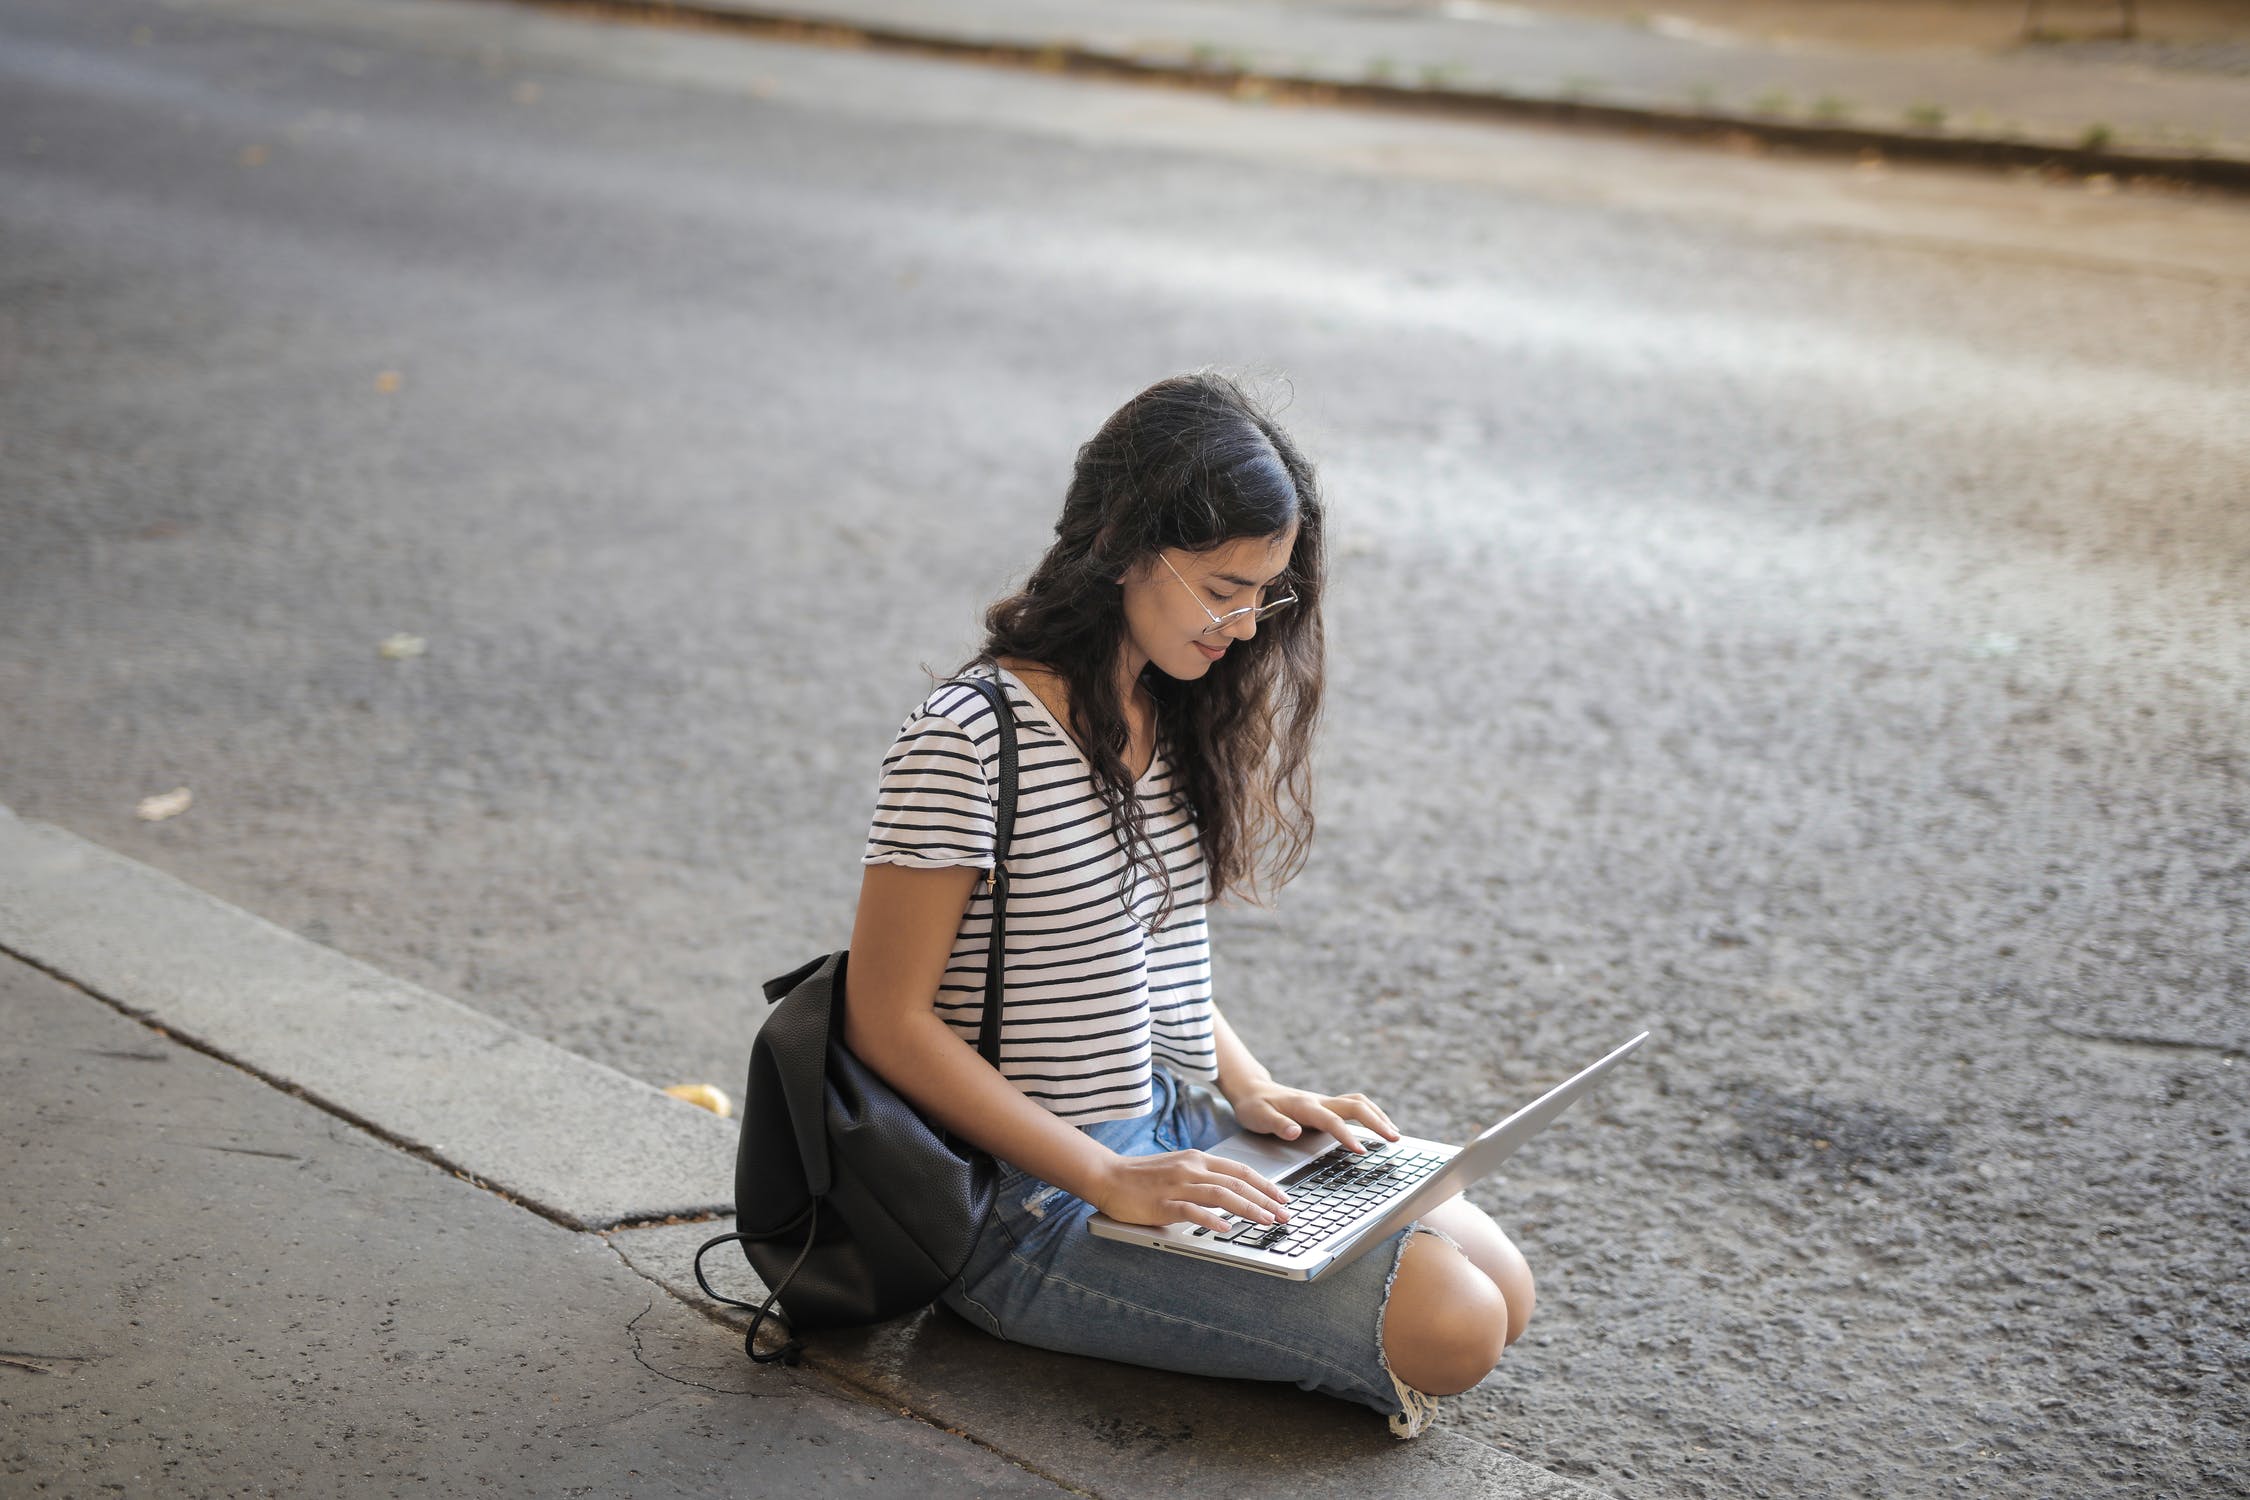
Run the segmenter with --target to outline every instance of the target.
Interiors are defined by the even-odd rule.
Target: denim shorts
[[[1087,1224],[1093,1204],[1002,1162],[994,1206],[965,1270],[939,1297],[947,1307],[993,1336],[1041,1347],[1194,1374],[1296,1383],[1395,1416],[1406,1407],[1381,1346],[1383,1311],[1407,1237],[1418,1230],[1452,1239],[1418,1220],[1310,1282],[1290,1280],[1094,1236]],[[1146,1155],[1215,1145],[1238,1129],[1231,1107],[1213,1092],[1157,1066],[1153,1069],[1154,1108],[1150,1114],[1079,1127],[1121,1155]]]

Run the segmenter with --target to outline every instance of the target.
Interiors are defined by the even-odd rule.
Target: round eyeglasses
[[[1262,622],[1295,602],[1295,595],[1267,601],[1259,605],[1242,607],[1222,615],[1213,613],[1196,590],[1160,552],[1158,557],[1188,591],[1199,607],[1212,622],[1202,633],[1207,635],[1223,632],[1236,621],[1247,616],[1255,622]]]

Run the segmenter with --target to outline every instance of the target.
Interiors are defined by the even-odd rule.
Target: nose
[[[1245,642],[1253,638],[1258,630],[1254,615],[1246,613],[1229,623],[1223,633],[1230,638]]]

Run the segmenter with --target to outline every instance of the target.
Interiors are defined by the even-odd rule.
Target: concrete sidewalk
[[[1290,94],[1597,122],[1694,134],[1731,133],[1802,148],[2167,177],[2229,187],[2250,187],[2250,75],[2172,71],[2074,58],[1947,52],[1892,52],[1757,42],[1684,27],[1624,24],[1473,2],[1420,11],[1359,11],[1277,0],[614,0],[609,9],[653,15],[695,15],[853,45],[884,44],[975,54],[1049,68],[1078,67],[1201,82],[1253,98]]]
[[[736,1341],[631,1269],[600,1235],[572,1233],[141,1024],[16,960],[0,958],[0,1028],[12,1041],[0,1065],[0,1247],[8,1269],[0,1326],[0,1488],[8,1493],[347,1496],[462,1493],[740,1496],[744,1493],[1061,1496],[1061,1487],[985,1449],[803,1371],[750,1366]]]
[[[1250,1500],[1357,1496],[1592,1497],[1595,1493],[1442,1427],[1402,1445],[1374,1412],[1286,1386],[1187,1377],[997,1342],[940,1307],[869,1329],[809,1336],[802,1366],[752,1365],[741,1349],[739,1314],[703,1299],[689,1268],[695,1246],[728,1228],[734,1127],[642,1084],[351,960],[71,834],[0,811],[0,1094],[0,1247],[9,1265],[0,1328],[0,1478],[28,1491],[200,1494],[579,1493],[1167,1496],[1216,1489]],[[721,1291],[755,1303],[764,1290],[731,1244],[706,1262]]]

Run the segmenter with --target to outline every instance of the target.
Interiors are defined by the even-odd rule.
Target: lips
[[[1215,661],[1224,655],[1227,648],[1212,649],[1199,641],[1194,643],[1210,660]]]

